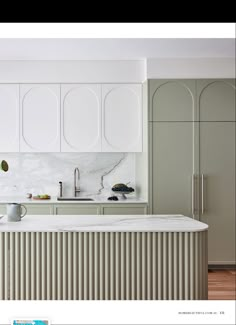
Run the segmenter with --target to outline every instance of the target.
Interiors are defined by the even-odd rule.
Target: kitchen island
[[[181,215],[111,216],[85,216],[51,215],[45,216],[27,215],[21,222],[9,223],[6,217],[0,220],[0,299],[39,300],[128,300],[171,299],[175,300],[184,299],[207,299],[207,225],[203,223]]]

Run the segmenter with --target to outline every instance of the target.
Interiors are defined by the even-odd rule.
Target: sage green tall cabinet
[[[231,264],[235,263],[235,123],[235,84],[233,80],[226,80],[222,81],[218,80],[199,80],[197,83],[197,96],[199,112],[199,129],[200,138],[199,155],[200,169],[201,187],[200,191],[201,195],[200,200],[200,220],[209,225],[208,241],[209,245],[209,262],[212,264]]]
[[[151,196],[150,198],[153,214],[183,214],[187,216],[192,216],[193,204],[191,185],[193,175],[198,173],[198,161],[196,157],[194,142],[198,139],[195,135],[197,128],[193,122],[196,120],[195,81],[191,80],[175,80],[171,81],[167,80],[151,80],[149,83],[149,121],[150,119],[149,128],[151,144],[151,169],[150,187]]]
[[[222,80],[184,80],[148,80],[149,130],[150,186],[149,190],[150,212],[154,214],[183,214],[201,220],[209,225],[208,250],[209,264],[213,265],[224,264],[235,264],[235,123],[235,80],[226,79]]]

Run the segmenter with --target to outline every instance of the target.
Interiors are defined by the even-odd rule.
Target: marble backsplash
[[[41,153],[9,153],[5,154],[0,154],[0,160],[5,159],[9,165],[9,172],[0,172],[0,196],[25,196],[28,192],[34,195],[46,193],[56,197],[59,193],[59,181],[63,181],[63,196],[73,196],[74,178],[74,168],[78,167],[80,171],[80,180],[81,196],[88,196],[92,195],[107,196],[111,195],[111,186],[117,183],[126,183],[130,182],[129,186],[135,187],[135,153]]]

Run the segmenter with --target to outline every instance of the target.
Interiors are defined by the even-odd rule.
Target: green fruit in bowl
[[[132,187],[128,187],[126,184],[120,183],[119,184],[115,184],[112,188],[113,191],[116,192],[130,192],[128,193],[134,192],[134,189]]]
[[[47,194],[42,194],[44,195],[39,195],[39,198],[43,199],[47,199],[51,197]]]

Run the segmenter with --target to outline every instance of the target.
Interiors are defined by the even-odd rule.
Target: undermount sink
[[[57,197],[57,200],[60,201],[94,201],[94,199],[90,198],[74,197]]]

